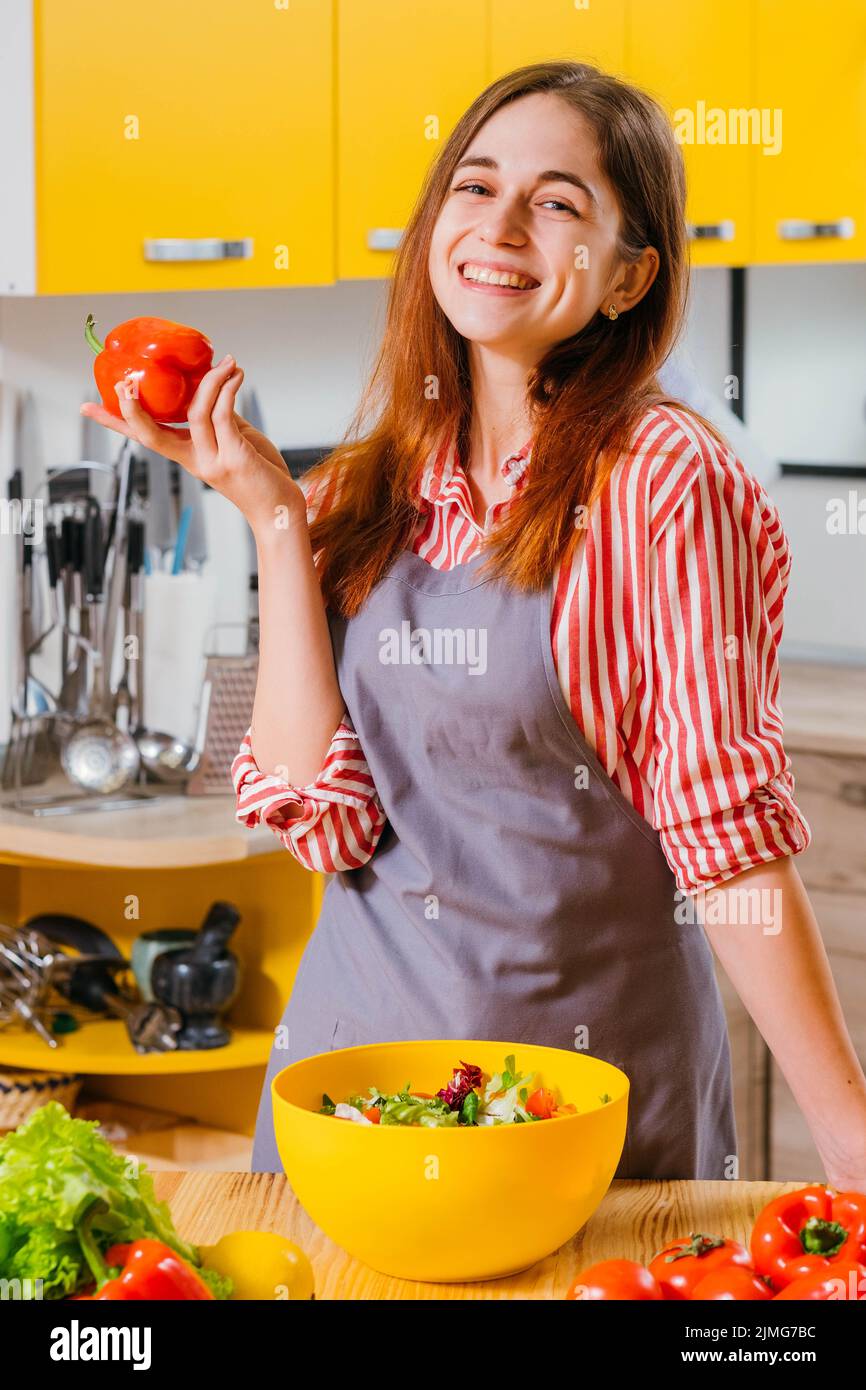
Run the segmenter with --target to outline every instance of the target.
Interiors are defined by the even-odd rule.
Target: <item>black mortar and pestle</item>
[[[151,968],[151,990],[156,1000],[179,1010],[183,1021],[177,1044],[181,1050],[201,1050],[227,1046],[231,1034],[219,1018],[236,998],[240,981],[240,971],[238,959],[226,946],[240,920],[240,912],[229,902],[214,902],[210,908],[193,944],[186,949],[166,951],[155,958]]]

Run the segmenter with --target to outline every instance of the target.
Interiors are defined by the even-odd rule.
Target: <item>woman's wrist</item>
[[[257,548],[266,552],[279,547],[288,539],[292,540],[300,534],[305,537],[308,533],[305,499],[300,489],[293,483],[291,492],[287,489],[277,494],[269,507],[246,518],[251,528]]]
[[[830,1181],[837,1186],[847,1185],[855,1176],[861,1184],[866,1178],[866,1091],[861,1087],[843,1115],[834,1112],[831,1122],[824,1116],[810,1119],[810,1126]]]

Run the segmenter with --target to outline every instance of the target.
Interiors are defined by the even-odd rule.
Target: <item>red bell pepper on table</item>
[[[94,1197],[83,1206],[76,1222],[76,1230],[81,1249],[95,1281],[96,1292],[75,1295],[82,1299],[126,1301],[149,1301],[214,1300],[214,1295],[197,1270],[175,1250],[163,1241],[152,1238],[141,1238],[134,1241],[114,1244],[101,1255],[92,1224],[110,1218],[108,1203],[102,1198]]]
[[[200,382],[213,365],[213,347],[206,335],[193,328],[157,317],[140,317],[120,323],[107,335],[104,346],[96,337],[94,331],[95,319],[91,313],[85,323],[85,339],[97,355],[94,362],[94,375],[104,407],[112,415],[123,418],[115,387],[121,380],[135,385],[139,404],[157,423],[174,424],[186,423],[190,403]]]
[[[195,1270],[169,1247],[154,1239],[143,1239],[129,1244],[110,1247],[106,1254],[107,1266],[120,1266],[120,1274],[102,1285],[98,1293],[91,1296],[94,1300],[149,1301],[213,1300],[213,1294]]]
[[[866,1301],[866,1265],[848,1260],[834,1262],[823,1268],[817,1268],[791,1282],[775,1297],[774,1301],[820,1300],[825,1301]]]
[[[812,1185],[790,1193],[783,1194],[769,1203],[758,1216],[751,1236],[751,1250],[756,1270],[770,1278],[775,1289],[781,1291],[793,1282],[817,1270],[833,1274],[832,1265],[843,1262],[866,1264],[866,1194],[851,1192],[835,1193],[822,1185]]]

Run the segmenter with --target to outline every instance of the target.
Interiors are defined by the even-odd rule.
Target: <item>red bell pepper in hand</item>
[[[94,364],[94,375],[105,410],[118,418],[123,419],[115,387],[117,382],[124,381],[133,385],[140,405],[156,422],[165,424],[186,422],[190,403],[200,382],[213,365],[213,347],[208,338],[198,330],[164,319],[153,317],[140,317],[123,322],[109,333],[103,346],[93,333],[94,315],[88,315],[85,327],[85,339],[97,355]]]
[[[792,1282],[817,1270],[833,1274],[832,1266],[839,1262],[866,1263],[866,1195],[854,1192],[838,1193],[820,1185],[812,1185],[780,1196],[769,1203],[758,1216],[751,1236],[751,1252],[758,1272],[769,1276],[776,1290],[780,1291]]]

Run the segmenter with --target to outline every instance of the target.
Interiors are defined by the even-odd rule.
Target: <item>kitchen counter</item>
[[[180,868],[242,861],[257,855],[278,852],[281,847],[273,832],[264,826],[249,830],[234,819],[235,801],[234,794],[187,797],[181,789],[159,788],[159,796],[137,807],[110,811],[75,812],[58,816],[33,816],[0,803],[0,860],[20,862],[37,859],[79,865],[148,868]],[[41,785],[25,788],[24,796],[74,793],[61,773]],[[10,801],[12,792],[2,794],[2,803]]]
[[[786,750],[805,749],[812,752],[866,757],[866,666],[832,665],[823,662],[781,661],[781,705]]]
[[[305,1214],[283,1174],[166,1172],[153,1174],[158,1197],[169,1202],[174,1222],[182,1236],[197,1244],[214,1243],[222,1234],[235,1229],[275,1230],[296,1242],[308,1254],[314,1269],[317,1298],[365,1300],[562,1299],[578,1272],[602,1259],[621,1257],[647,1262],[668,1242],[696,1231],[733,1237],[747,1245],[755,1217],[767,1202],[784,1191],[792,1191],[808,1181],[785,1183],[728,1181],[614,1181],[598,1209],[582,1231],[553,1254],[524,1272],[501,1279],[463,1284],[439,1284],[411,1282],[385,1276],[356,1261],[326,1237]]]

